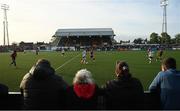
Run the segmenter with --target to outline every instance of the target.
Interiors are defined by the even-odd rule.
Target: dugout
[[[52,46],[61,47],[69,47],[82,48],[91,47],[98,48],[107,47],[111,47],[113,45],[114,37],[115,36],[114,32],[112,28],[81,28],[77,29],[58,29],[52,37]]]

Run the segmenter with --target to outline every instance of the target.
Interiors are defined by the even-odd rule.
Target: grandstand
[[[63,47],[71,47],[80,48],[91,47],[98,48],[107,47],[111,47],[113,45],[114,37],[115,35],[113,30],[111,29],[113,28],[80,28],[78,29],[58,29],[52,37],[52,46]]]

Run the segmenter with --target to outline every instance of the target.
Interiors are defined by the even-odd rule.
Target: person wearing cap
[[[23,94],[24,102],[23,109],[33,109],[37,110],[41,109],[45,110],[50,109],[64,109],[66,104],[65,100],[66,95],[65,92],[68,86],[68,84],[64,81],[62,77],[55,74],[55,70],[51,67],[51,65],[49,61],[45,59],[39,59],[37,62],[23,78],[20,85],[20,89],[22,94]]]
[[[165,59],[164,59],[161,66],[161,70],[154,79],[149,87],[149,89],[151,93],[155,93],[160,95],[161,104],[161,108],[167,110],[176,110],[180,109],[180,70],[179,72],[176,68],[176,60],[174,58],[170,57]]]
[[[98,108],[98,97],[100,93],[100,91],[98,87],[95,83],[92,77],[91,72],[85,69],[78,70],[73,80],[73,85],[68,88],[67,90],[68,94],[67,98],[68,109],[79,110],[93,110]]]
[[[143,96],[144,94],[143,87],[140,81],[136,78],[132,77],[132,75],[129,71],[129,67],[127,63],[123,61],[117,61],[116,65],[115,70],[116,79],[109,81],[102,87],[102,89],[104,92],[104,96],[106,103],[106,109],[116,110],[123,109],[142,109],[143,107]]]

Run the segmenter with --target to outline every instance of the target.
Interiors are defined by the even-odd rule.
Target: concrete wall
[[[9,94],[5,96],[0,97],[1,98],[0,101],[0,109],[8,110],[17,109],[15,110],[22,109],[23,102],[23,98],[20,92],[9,92]],[[142,109],[150,110],[159,109],[160,109],[160,103],[159,98],[156,94],[152,94],[148,92],[145,91],[144,94],[144,104],[142,104]],[[105,101],[101,101],[104,99],[100,99],[102,100],[98,103],[101,103],[100,106],[97,106],[101,109],[105,109],[104,102]]]

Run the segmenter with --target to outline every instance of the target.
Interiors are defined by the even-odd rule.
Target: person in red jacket
[[[70,110],[93,110],[98,109],[98,99],[100,95],[100,90],[94,81],[94,78],[93,80],[91,72],[85,69],[80,69],[76,74],[73,80],[73,84],[68,88],[67,89],[67,109]]]
[[[10,65],[14,64],[15,68],[16,66],[16,61],[17,53],[15,49],[11,55],[12,61]]]

